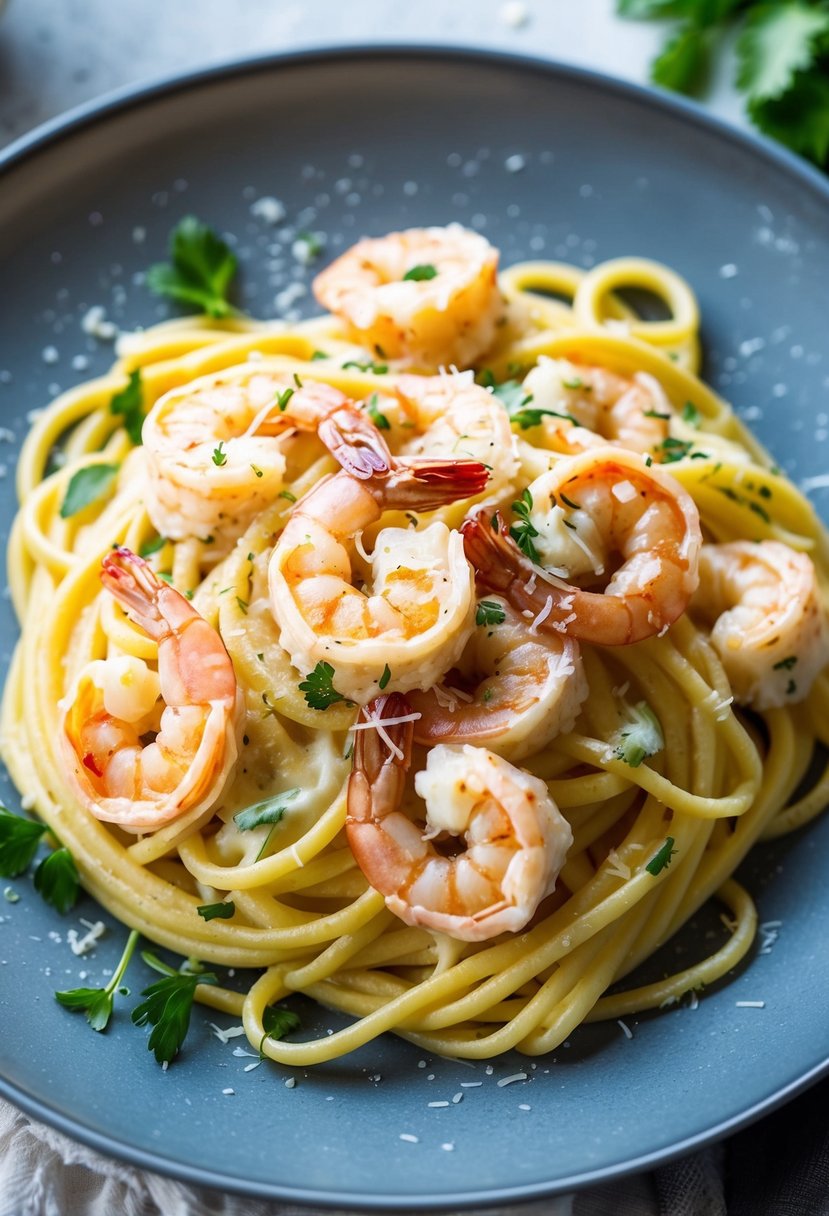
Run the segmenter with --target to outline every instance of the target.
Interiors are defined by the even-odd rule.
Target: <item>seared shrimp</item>
[[[426,691],[410,691],[407,696],[413,710],[421,715],[414,727],[415,742],[429,746],[439,743],[482,743],[509,760],[518,760],[540,748],[557,735],[571,730],[588,689],[578,642],[570,636],[546,633],[539,637],[532,622],[519,615],[504,599],[484,599],[479,603],[476,616],[478,622],[454,672],[450,671],[438,685]]]
[[[700,555],[700,586],[692,606],[705,621],[714,622],[710,639],[721,658],[737,702],[763,710],[798,702],[807,696],[816,677],[829,662],[829,635],[812,559],[777,541],[739,542],[703,545]]]
[[[248,523],[280,493],[286,465],[285,439],[297,430],[314,431],[335,456],[357,450],[343,436],[364,435],[368,443],[377,432],[362,413],[338,390],[326,384],[292,377],[283,367],[270,369],[258,362],[209,375],[167,393],[154,406],[144,423],[143,438],[148,466],[147,511],[159,534],[175,539],[212,534],[221,549],[243,532]]]
[[[479,235],[455,224],[444,228],[411,229],[375,239],[363,239],[318,275],[312,288],[319,303],[345,321],[355,339],[384,358],[405,360],[423,367],[468,366],[491,346],[504,307],[497,283],[498,251]]]
[[[639,456],[614,448],[604,448],[558,461],[554,468],[533,482],[517,505],[521,518],[509,532],[500,518],[478,510],[462,526],[467,556],[476,569],[479,583],[504,596],[520,611],[531,611],[540,630],[567,634],[600,645],[623,645],[662,633],[683,613],[698,583],[698,557],[701,541],[699,514],[691,497],[673,477],[655,467],[647,467]],[[591,591],[574,582],[577,578],[604,589]],[[615,554],[623,559],[616,569],[609,568]]]
[[[473,577],[459,535],[437,521],[421,531],[389,527],[378,532],[371,556],[359,554],[368,567],[366,582],[374,589],[369,592],[354,586],[353,558],[360,553],[360,532],[378,521],[386,509],[425,511],[478,494],[486,484],[487,472],[479,462],[439,460],[397,463],[388,473],[361,480],[344,470],[318,484],[297,504],[275,547],[269,566],[270,608],[281,631],[280,642],[299,671],[308,673],[321,661],[333,666],[332,685],[341,695],[361,704],[373,698],[380,686],[403,691],[420,685],[429,686],[458,658],[474,625]]]
[[[106,589],[129,610],[131,616],[158,645],[158,672],[131,655],[93,661],[81,670],[61,704],[61,743],[75,790],[81,802],[96,818],[117,824],[128,832],[153,831],[192,809],[208,810],[219,798],[235,766],[244,706],[230,659],[218,634],[177,591],[156,576],[145,561],[122,547],[105,556],[101,578]],[[154,734],[153,742],[143,742],[147,734]]]
[[[553,359],[543,356],[526,377],[522,386],[532,398],[533,408],[551,411],[539,421],[548,446],[557,451],[574,454],[610,441],[623,448],[642,453],[652,453],[657,459],[660,447],[669,434],[669,424],[674,411],[661,385],[652,375],[640,371],[628,378],[601,367],[573,363],[565,359]]]
[[[486,489],[488,495],[495,497],[511,492],[518,468],[515,438],[511,431],[508,415],[501,402],[491,392],[475,383],[473,371],[446,373],[432,377],[404,375],[398,378],[395,385],[395,398],[382,396],[379,407],[390,423],[388,441],[397,454],[416,457],[472,458],[485,464],[490,474]]]
[[[573,839],[571,829],[548,794],[546,784],[484,748],[439,744],[429,752],[425,769],[415,775],[415,793],[426,802],[426,831],[400,810],[413,739],[408,701],[397,694],[379,698],[361,711],[356,734],[352,775],[349,782],[346,834],[355,859],[371,885],[385,896],[387,907],[407,924],[434,930],[464,941],[480,941],[525,928],[543,899],[551,893]],[[441,856],[432,840],[463,836],[466,848],[453,856]]]

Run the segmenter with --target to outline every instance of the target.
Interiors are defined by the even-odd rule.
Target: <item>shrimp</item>
[[[702,619],[714,623],[710,638],[722,661],[737,702],[763,710],[799,702],[807,696],[816,678],[829,661],[829,632],[821,601],[812,559],[782,543],[768,540],[757,543],[742,541],[720,544],[703,544],[700,556],[700,586],[692,605]]]
[[[463,941],[483,941],[505,932],[520,932],[532,918],[542,900],[552,892],[574,836],[543,782],[482,747],[439,744],[429,752],[425,769],[414,776],[415,793],[426,802],[426,832],[400,809],[411,755],[412,725],[407,699],[396,694],[379,698],[361,711],[355,742],[353,768],[348,787],[346,833],[354,857],[371,885],[384,895],[388,908],[407,924],[441,932]],[[450,857],[440,854],[432,840],[463,836],[467,848]]]
[[[81,804],[100,820],[112,822],[129,832],[153,831],[191,810],[208,810],[221,795],[233,771],[244,714],[244,700],[236,682],[233,666],[218,634],[177,591],[157,577],[145,561],[126,548],[116,549],[104,558],[101,579],[106,589],[129,610],[133,619],[158,645],[158,672],[130,655],[89,662],[79,673],[61,704],[60,739],[71,779]],[[146,734],[154,734],[153,742],[143,743]]]
[[[332,665],[331,684],[342,696],[362,704],[376,695],[379,686],[402,690],[430,685],[457,660],[474,625],[473,574],[465,558],[462,537],[437,521],[421,530],[386,527],[378,533],[371,556],[360,552],[360,531],[378,521],[386,509],[432,510],[447,503],[479,494],[486,483],[487,471],[478,461],[399,461],[386,473],[361,480],[344,470],[319,483],[297,504],[274,549],[269,565],[270,608],[281,630],[280,642],[299,671],[308,672],[320,662]],[[370,593],[353,586],[352,561],[356,553],[367,562]]]
[[[412,229],[378,238],[361,240],[317,276],[312,287],[318,302],[345,321],[355,338],[384,358],[405,360],[424,367],[468,366],[492,345],[504,307],[497,283],[498,252],[481,236],[456,224],[443,228]]]
[[[519,466],[515,438],[512,433],[508,415],[501,402],[488,390],[476,384],[472,370],[430,377],[403,375],[396,380],[394,398],[383,396],[378,405],[390,425],[389,442],[398,455],[456,458],[467,457],[481,461],[488,468],[490,476],[486,487],[488,496],[496,497],[512,491]],[[403,441],[395,443],[399,435]]]
[[[477,511],[462,524],[466,553],[476,570],[479,583],[504,596],[518,611],[531,611],[540,630],[568,634],[581,640],[603,645],[623,645],[665,632],[686,608],[698,582],[698,558],[701,541],[699,514],[692,498],[674,478],[656,467],[647,467],[639,455],[608,447],[563,459],[529,486],[517,504],[520,521],[508,532],[500,518]],[[602,589],[591,591],[574,582],[578,577]],[[623,559],[617,569],[607,570],[615,553]]]
[[[457,671],[449,672],[440,684],[426,691],[410,691],[407,696],[413,710],[421,715],[414,728],[415,742],[429,746],[439,743],[481,743],[514,762],[538,750],[557,735],[571,731],[588,688],[577,640],[559,634],[537,636],[534,625],[513,610],[506,600],[493,599],[480,602],[477,614],[478,624],[461,656]]]
[[[286,467],[285,440],[297,430],[314,432],[339,460],[362,452],[353,439],[362,435],[366,448],[381,444],[376,429],[344,394],[330,385],[290,375],[282,365],[269,366],[261,362],[220,371],[170,391],[157,402],[144,422],[143,437],[148,469],[146,504],[151,521],[160,534],[175,540],[213,534],[219,551],[226,548],[280,492]],[[385,467],[383,456],[367,468],[372,472]]]
[[[565,359],[553,359],[542,356],[523,381],[523,388],[532,399],[533,407],[551,412],[539,420],[547,445],[557,451],[573,454],[611,442],[623,448],[657,457],[669,433],[669,424],[675,412],[658,380],[648,373],[637,372],[630,379],[605,368],[573,363]]]

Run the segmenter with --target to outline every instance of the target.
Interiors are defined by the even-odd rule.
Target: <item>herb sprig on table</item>
[[[677,22],[650,68],[653,82],[685,94],[697,94],[704,88],[715,54],[722,50],[732,30],[736,30],[736,87],[745,95],[747,114],[760,130],[823,167],[829,167],[829,0],[617,0],[617,13],[633,19],[669,19]]]

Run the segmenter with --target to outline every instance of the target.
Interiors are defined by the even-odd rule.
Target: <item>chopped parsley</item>
[[[225,465],[227,461],[227,456],[223,449],[223,441],[220,441],[218,445],[214,450],[212,454],[212,460],[215,465],[220,467]]]
[[[233,917],[236,910],[233,900],[225,900],[217,903],[206,905],[201,905],[197,907],[197,914],[206,921],[210,921],[214,919],[229,919]]]
[[[54,992],[55,998],[64,1007],[74,1011],[85,1012],[87,1020],[94,1031],[101,1032],[106,1029],[112,1013],[114,996],[126,971],[139,938],[139,931],[133,930],[129,935],[119,963],[105,988],[79,988]]]
[[[263,475],[263,470],[255,465],[251,464],[251,468],[257,478],[262,478],[264,474]]]
[[[570,390],[574,390],[581,389],[588,392],[592,390],[592,386],[588,386],[580,377],[576,376],[568,380],[562,380],[562,386]]]
[[[653,451],[660,455],[662,463],[671,463],[679,461],[688,455],[693,445],[693,441],[686,441],[668,435],[660,444],[654,447]]]
[[[534,398],[532,394],[526,393],[521,383],[517,380],[508,380],[499,385],[492,383],[484,386],[492,388],[493,395],[499,398],[505,406],[511,422],[516,424],[523,430],[540,425],[542,418],[546,416],[555,417],[565,420],[577,425],[577,421],[572,415],[544,408],[535,407],[529,408]]]
[[[241,831],[248,831],[264,825],[274,825],[280,822],[290,802],[294,801],[301,792],[300,787],[294,787],[256,804],[234,815],[234,822]]]
[[[697,429],[701,426],[702,416],[698,408],[692,402],[687,401],[683,408],[681,416],[683,421],[687,424]]]
[[[798,661],[797,656],[790,656],[783,659],[773,665],[773,670],[782,670],[791,671],[797,662]]]
[[[284,390],[276,394],[276,401],[280,411],[284,412],[295,391],[293,387],[289,387]]]
[[[375,426],[380,430],[391,430],[389,419],[380,411],[378,403],[378,395],[374,393],[368,398],[367,405],[367,410],[369,417]]]
[[[647,864],[645,868],[651,875],[655,876],[670,865],[671,860],[676,851],[673,846],[675,842],[674,838],[669,836],[654,856]]]
[[[123,420],[123,425],[132,443],[136,446],[142,445],[142,430],[144,418],[141,369],[138,368],[129,373],[128,383],[125,388],[114,394],[109,403],[109,409],[112,414],[121,416]]]
[[[428,281],[437,277],[438,272],[436,268],[433,264],[418,264],[408,270],[403,276],[403,281]]]
[[[581,510],[580,505],[566,496],[563,492],[559,492],[559,497],[566,507],[572,510]]]
[[[325,351],[319,350],[314,350],[310,357],[310,361],[315,361],[324,360],[330,357]]]
[[[324,247],[324,241],[320,235],[309,231],[302,231],[297,236],[296,241],[300,243],[305,247],[304,254],[304,259],[309,261],[318,258],[323,251]]]
[[[120,468],[119,464],[103,463],[88,464],[75,472],[70,479],[60,510],[60,518],[67,519],[103,498],[109,493],[117,477]]]
[[[654,755],[664,747],[664,738],[659,720],[646,702],[642,701],[630,709],[632,720],[622,727],[617,734],[613,755],[632,767],[638,767],[646,758]]]
[[[159,536],[144,543],[139,550],[139,555],[143,558],[147,558],[160,551],[168,543],[168,539],[163,536]]]
[[[502,605],[494,601],[482,600],[478,602],[476,610],[476,626],[490,626],[502,624],[506,618],[506,613]]]
[[[298,686],[299,690],[304,693],[306,702],[310,708],[321,711],[339,702],[351,705],[350,701],[336,690],[333,685],[335,670],[332,665],[324,661],[320,660],[315,667]]]
[[[277,497],[283,498],[292,503],[296,503],[297,499],[296,495],[287,490],[281,490]]]
[[[518,518],[519,522],[510,527],[510,535],[520,550],[536,564],[540,564],[540,556],[532,540],[540,534],[529,519],[529,513],[533,506],[533,498],[528,488],[522,492],[520,499],[512,504],[513,511]]]
[[[150,266],[145,281],[152,292],[201,309],[208,315],[217,318],[227,317],[235,311],[227,300],[228,289],[237,269],[237,259],[227,244],[211,229],[193,216],[186,216],[173,229],[170,239],[170,261]]]
[[[346,361],[342,365],[343,370],[354,369],[363,372],[371,372],[376,375],[382,375],[388,373],[389,369],[387,363],[379,363],[368,359],[363,361],[353,360]]]
[[[382,691],[386,688],[391,678],[391,671],[387,663],[385,664],[383,672],[378,682],[378,688]]]

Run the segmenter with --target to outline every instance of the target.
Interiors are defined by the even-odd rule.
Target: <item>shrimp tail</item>
[[[459,500],[470,498],[482,492],[490,476],[486,466],[475,460],[415,459],[405,462],[397,461],[388,478],[382,483],[382,505],[387,509],[406,509],[429,511]]]
[[[127,547],[118,546],[104,557],[100,576],[103,586],[125,607],[131,610],[133,616],[152,638],[159,640],[168,630],[157,605],[158,594],[168,586],[160,580],[147,562]]]
[[[385,720],[403,718],[411,713],[410,705],[401,693],[392,693],[377,698],[361,708],[357,724],[369,723],[372,727],[355,730],[353,766],[349,781],[347,799],[348,810],[346,823],[368,823],[375,819],[375,809],[380,808],[383,815],[389,808],[399,806],[411,759],[413,728],[413,721],[384,726]]]
[[[318,436],[345,471],[359,480],[366,480],[389,472],[393,462],[391,454],[377,427],[352,408],[344,408],[336,411],[321,422],[318,429]]]
[[[488,517],[484,511],[478,510],[467,517],[459,528],[463,537],[465,555],[475,570],[477,582],[491,591],[507,596],[521,579],[529,580],[533,571],[531,564],[523,559],[508,532],[501,513],[497,511]]]

